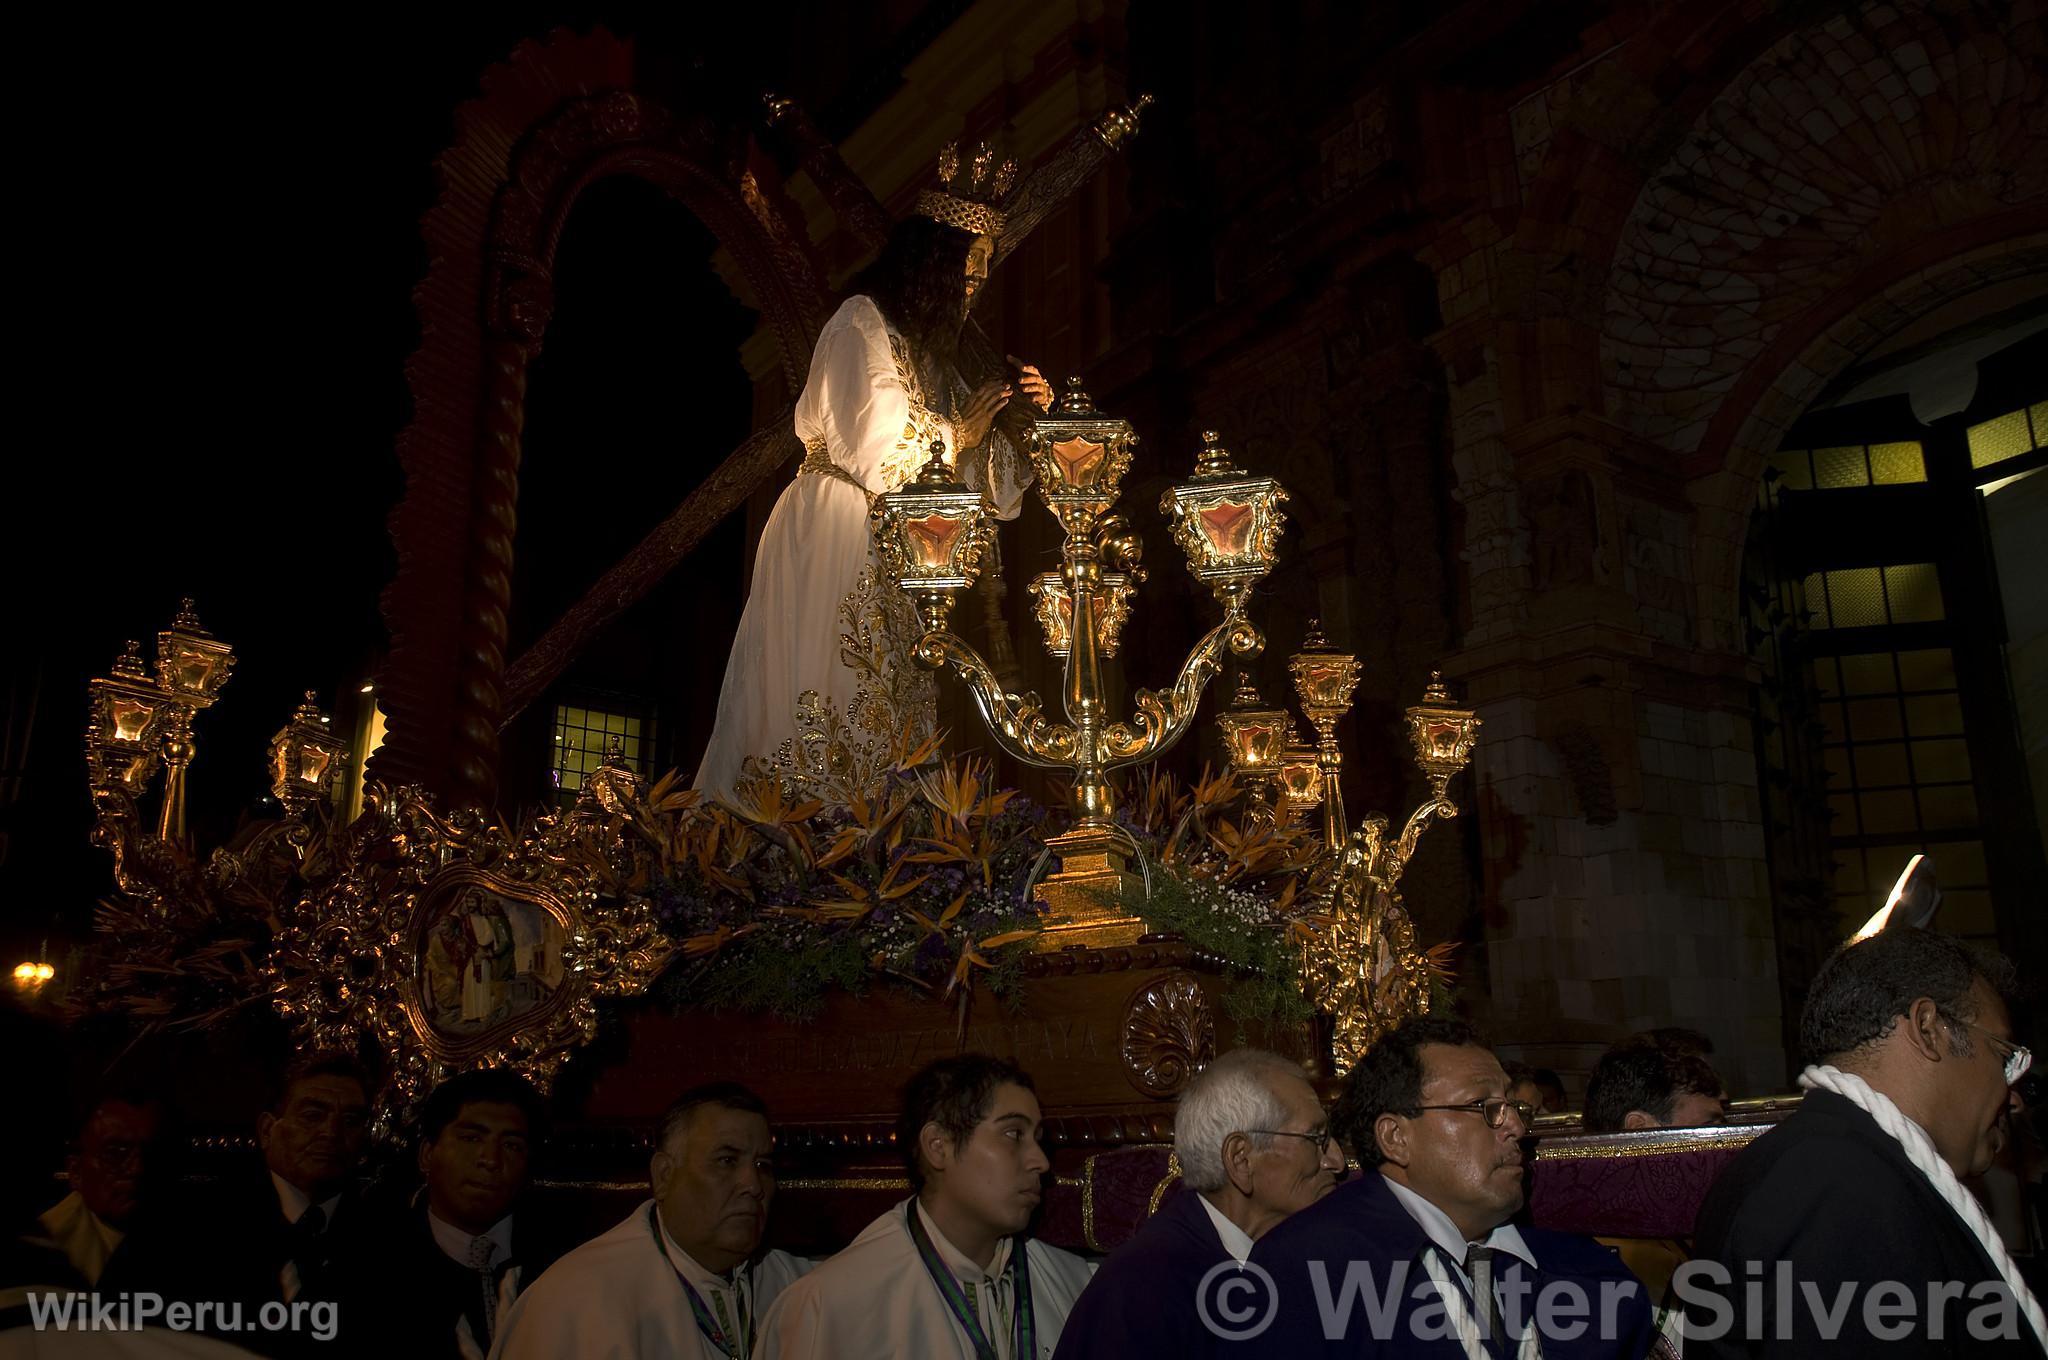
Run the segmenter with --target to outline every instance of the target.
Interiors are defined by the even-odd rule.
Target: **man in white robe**
[[[1023,1235],[1041,1200],[1049,1162],[1039,1143],[1041,1114],[1030,1077],[1010,1062],[981,1055],[964,1055],[930,1064],[907,1085],[897,1135],[917,1194],[878,1217],[850,1246],[789,1287],[764,1319],[755,1355],[762,1360],[1048,1360],[1092,1268],[1086,1261]]]
[[[737,1083],[715,1083],[686,1090],[661,1120],[649,1173],[654,1195],[611,1230],[569,1253],[518,1296],[499,1329],[491,1360],[741,1360],[756,1352],[757,1319],[811,1263],[777,1250],[756,1256],[774,1189],[771,1134],[763,1102]]]

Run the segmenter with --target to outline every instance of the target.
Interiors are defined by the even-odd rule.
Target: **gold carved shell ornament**
[[[589,778],[573,811],[537,817],[515,829],[471,812],[444,817],[420,788],[369,789],[367,814],[352,827],[329,874],[279,912],[281,927],[261,970],[271,1001],[302,1047],[357,1051],[367,1042],[389,1067],[372,1123],[385,1134],[442,1079],[476,1067],[515,1067],[545,1090],[572,1052],[596,1034],[598,999],[639,994],[656,978],[674,952],[645,897],[625,889],[634,872],[625,834],[633,789],[617,787],[638,777],[609,764]]]

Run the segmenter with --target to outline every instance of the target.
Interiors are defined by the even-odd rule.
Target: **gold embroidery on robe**
[[[768,778],[777,781],[786,800],[819,799],[840,806],[874,790],[893,767],[898,753],[922,742],[936,726],[936,677],[913,662],[910,652],[923,631],[910,599],[890,582],[878,582],[875,566],[865,567],[840,605],[840,662],[861,679],[845,713],[814,689],[801,692],[794,716],[795,735],[766,757],[749,757],[742,763],[740,786]]]

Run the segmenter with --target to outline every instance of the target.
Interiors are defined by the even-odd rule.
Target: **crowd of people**
[[[298,1061],[255,1130],[262,1168],[168,1214],[157,1174],[176,1132],[168,1106],[135,1091],[108,1095],[90,1111],[66,1164],[69,1192],[13,1243],[2,1321],[49,1337],[82,1329],[48,1310],[152,1296],[177,1353],[333,1354],[426,1357],[952,1358],[979,1360],[1184,1360],[1204,1356],[1798,1356],[1836,1342],[1843,1354],[2042,1355],[2038,1260],[2014,1254],[1966,1183],[1983,1174],[2026,1116],[2017,1090],[2031,1057],[2013,1038],[2011,968],[1932,931],[1900,927],[1844,949],[1815,980],[1802,1020],[1804,1104],[1738,1153],[1708,1191],[1692,1240],[1611,1244],[1536,1227],[1527,1216],[1530,1125],[1563,1094],[1554,1074],[1509,1069],[1466,1022],[1442,1015],[1413,1019],[1386,1036],[1347,1074],[1328,1109],[1300,1065],[1270,1052],[1237,1048],[1208,1063],[1179,1098],[1173,1136],[1180,1181],[1127,1243],[1095,1261],[1033,1236],[1050,1170],[1036,1080],[1008,1059],[968,1053],[930,1063],[903,1088],[896,1136],[911,1189],[836,1254],[814,1261],[764,1246],[777,1178],[771,1111],[746,1085],[726,1081],[683,1091],[652,1131],[647,1198],[607,1232],[573,1246],[531,1206],[534,1158],[546,1135],[546,1105],[527,1080],[502,1068],[463,1073],[434,1090],[410,1126],[417,1192],[372,1194],[361,1185],[374,1086],[350,1057],[314,1053]],[[1619,1132],[1725,1122],[1728,1102],[1704,1035],[1664,1028],[1619,1042],[1600,1059],[1585,1089],[1584,1129]]]

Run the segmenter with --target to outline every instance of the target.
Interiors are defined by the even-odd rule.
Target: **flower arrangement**
[[[977,978],[997,997],[1009,994],[1044,914],[1031,889],[1047,867],[1044,839],[1060,831],[1059,817],[1011,789],[995,789],[989,765],[975,758],[940,761],[935,740],[901,755],[879,786],[844,807],[793,798],[788,787],[768,778],[744,786],[737,807],[701,802],[671,775],[649,789],[634,819],[653,856],[648,889],[657,916],[687,962],[671,969],[660,989],[676,1004],[734,1005],[798,1018],[815,1012],[829,989],[860,991],[875,980],[903,984],[963,1005]],[[1119,816],[1146,860],[1149,896],[1118,905],[1232,963],[1247,979],[1247,1005],[1272,1018],[1307,1016],[1284,937],[1316,844],[1304,829],[1243,829],[1225,815],[1238,792],[1231,779],[1205,777],[1190,789],[1156,771],[1143,779]]]
[[[998,998],[1013,996],[1045,911],[1032,889],[1050,866],[1045,840],[1063,829],[1064,817],[995,782],[990,765],[976,758],[941,759],[936,738],[899,750],[883,779],[846,804],[827,804],[771,777],[745,785],[736,806],[702,801],[674,772],[650,784],[617,767],[598,772],[575,811],[532,815],[514,828],[473,828],[466,836],[556,846],[593,875],[601,899],[643,904],[676,953],[653,993],[670,1004],[764,1011],[799,1019],[816,1013],[829,993],[900,984],[965,1009],[979,985]],[[265,969],[282,914],[296,900],[318,901],[339,874],[373,872],[405,825],[370,813],[350,827],[319,818],[278,822],[243,854],[217,853],[208,864],[165,864],[148,899],[125,893],[103,903],[79,1012],[120,1013],[148,1028],[201,1028],[267,996]],[[1330,868],[1312,828],[1246,817],[1235,780],[1206,773],[1191,785],[1153,769],[1124,789],[1118,819],[1139,851],[1135,889],[1115,906],[1227,963],[1239,977],[1227,1005],[1239,1021],[1304,1021],[1314,1009],[1299,976],[1299,943],[1324,920],[1314,913]]]

